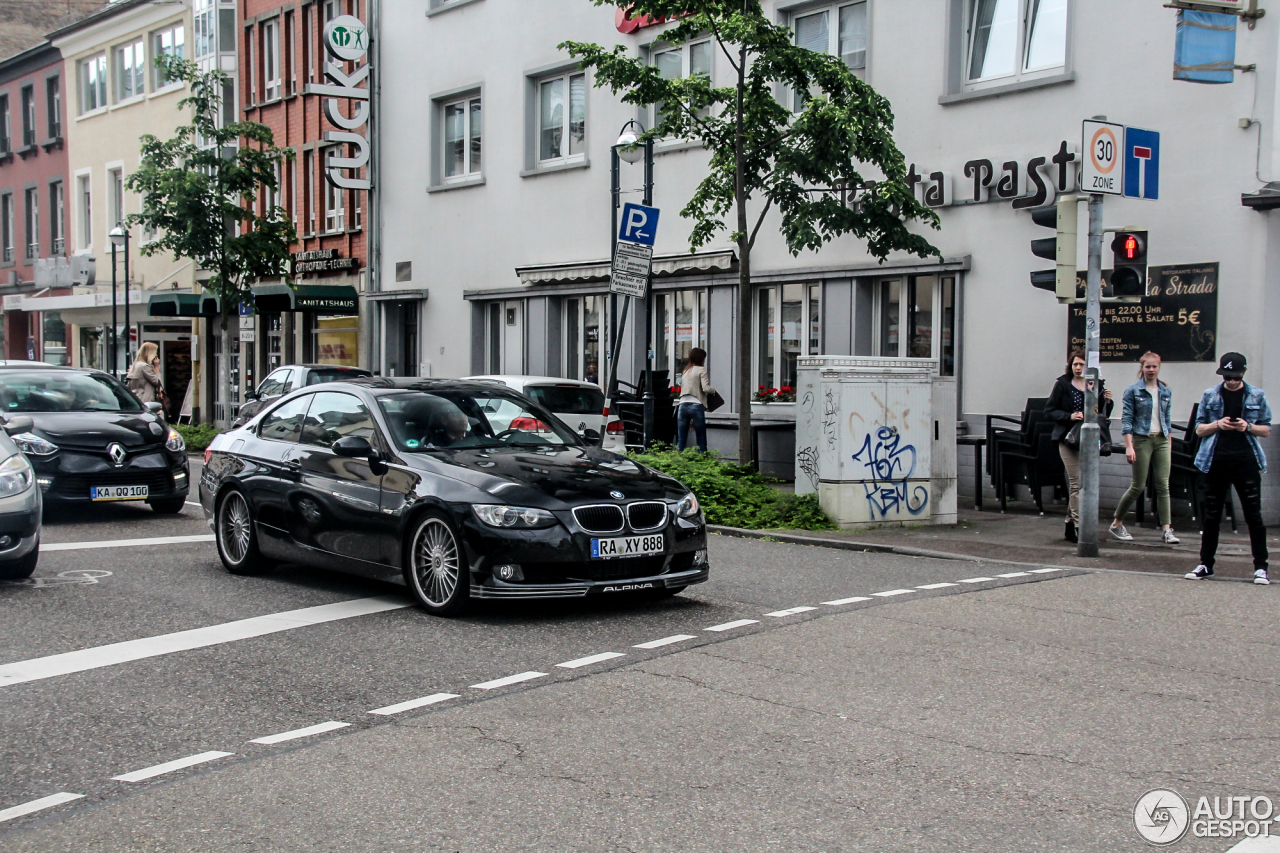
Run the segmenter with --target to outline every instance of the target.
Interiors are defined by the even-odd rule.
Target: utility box
[[[842,528],[853,529],[895,525],[948,524],[956,522],[956,398],[954,378],[936,375],[936,361],[924,359],[890,359],[837,356],[800,357],[798,367],[795,493],[818,495],[821,506]]]

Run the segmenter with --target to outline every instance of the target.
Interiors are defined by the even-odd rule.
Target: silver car
[[[38,562],[42,509],[41,489],[37,487],[36,476],[32,466],[9,435],[26,433],[34,426],[31,418],[24,416],[11,416],[6,420],[0,433],[0,579],[7,580],[27,578],[34,572]]]
[[[468,376],[471,380],[484,380],[499,383],[531,399],[553,414],[580,434],[589,429],[603,436],[602,449],[625,455],[625,427],[620,418],[612,412],[607,419],[604,415],[604,395],[598,385],[584,381],[545,376],[499,375]],[[489,419],[493,421],[495,416],[501,418],[502,412],[492,412]]]

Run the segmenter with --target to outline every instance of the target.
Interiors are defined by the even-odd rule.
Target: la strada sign
[[[1075,145],[1068,141],[1062,141],[1055,152],[1022,160],[999,158],[979,158],[966,161],[959,176],[947,170],[932,170],[912,163],[905,179],[920,203],[931,208],[1009,201],[1015,209],[1044,207],[1053,203],[1059,193],[1074,192],[1077,186],[1080,161]]]

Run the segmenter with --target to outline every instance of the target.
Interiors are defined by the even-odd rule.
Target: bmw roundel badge
[[[613,490],[609,493],[612,498],[616,500],[622,500],[626,497],[623,493],[617,490]]]

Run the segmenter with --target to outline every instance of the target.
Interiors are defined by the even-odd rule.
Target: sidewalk
[[[1077,558],[1075,545],[1062,539],[1066,516],[1055,506],[1042,517],[1034,509],[999,512],[997,508],[979,512],[970,507],[959,509],[959,523],[952,525],[853,531],[764,531],[761,536],[782,535],[838,541],[852,547],[863,543],[875,549],[902,549],[934,552],[944,555],[1085,568],[1105,568],[1181,575],[1197,567],[1200,539],[1195,523],[1186,517],[1174,519],[1174,528],[1182,544],[1175,546],[1161,544],[1158,529],[1148,520],[1146,527],[1131,523],[1127,526],[1134,539],[1131,543],[1115,540],[1105,531],[1110,517],[1100,522],[1100,556],[1096,558]],[[1253,568],[1247,530],[1241,520],[1239,533],[1231,533],[1229,521],[1223,520],[1214,577],[1243,579],[1252,577]],[[1268,546],[1273,555],[1280,555],[1280,537],[1269,531]]]

